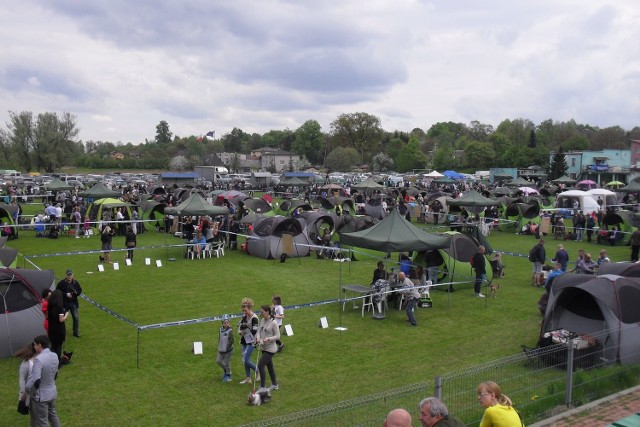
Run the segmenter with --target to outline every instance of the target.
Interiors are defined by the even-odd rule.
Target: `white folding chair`
[[[213,256],[214,253],[216,257],[219,258],[224,255],[224,245],[221,241],[217,243],[211,245],[211,250]]]

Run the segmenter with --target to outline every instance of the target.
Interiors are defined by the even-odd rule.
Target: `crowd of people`
[[[502,393],[500,386],[492,381],[484,381],[476,389],[478,402],[485,409],[478,427],[524,427],[524,423],[521,415],[515,408],[510,398]],[[424,427],[463,427],[467,425],[459,419],[449,413],[447,406],[438,397],[427,397],[419,402],[418,407],[420,424]],[[413,422],[410,412],[403,408],[395,408],[388,413],[383,424],[384,427],[411,427]]]

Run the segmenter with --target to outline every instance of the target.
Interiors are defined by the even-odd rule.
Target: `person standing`
[[[591,214],[587,216],[586,223],[586,232],[587,242],[591,243],[592,241],[592,237],[593,233],[596,223],[596,221],[593,213],[591,213]]]
[[[536,245],[531,249],[529,257],[530,262],[532,262],[532,286],[542,286],[544,283],[544,275],[542,270],[542,266],[546,259],[546,254],[544,246],[545,243],[544,239],[540,239]]]
[[[14,355],[22,360],[19,369],[19,400],[24,402],[24,404],[28,409],[30,402],[30,397],[26,390],[26,385],[28,377],[32,370],[35,358],[37,355],[33,343],[30,343]]]
[[[127,226],[127,232],[125,235],[125,243],[127,250],[127,254],[126,258],[133,261],[134,250],[137,245],[137,236],[132,226]]]
[[[257,368],[251,359],[252,354],[254,350],[255,337],[258,331],[259,320],[257,316],[253,311],[253,301],[249,298],[243,298],[241,305],[243,316],[238,325],[238,332],[241,337],[242,354],[246,377],[240,384],[249,384],[252,382],[251,377],[251,372],[252,368],[257,374]],[[259,379],[257,375],[256,381]]]
[[[258,343],[261,351],[261,356],[257,366],[260,376],[260,388],[258,392],[266,391],[265,385],[266,381],[265,366],[268,370],[272,385],[268,391],[279,389],[275,370],[272,359],[278,349],[276,342],[280,339],[280,333],[277,324],[274,319],[269,305],[262,305],[261,312],[262,319],[259,325],[256,342]]]
[[[282,332],[282,320],[284,317],[284,308],[282,305],[281,297],[278,295],[274,295],[272,298],[272,302],[273,316],[278,326],[280,333]],[[280,338],[275,342],[278,346],[278,352],[282,351],[284,347],[284,343],[283,343]]]
[[[73,319],[73,335],[78,338],[80,337],[79,330],[79,312],[78,314],[79,304],[78,298],[82,293],[82,289],[78,281],[73,276],[73,271],[69,268],[65,274],[65,278],[57,284],[56,288],[61,290],[63,294],[64,309],[70,312]]]
[[[48,336],[51,348],[57,355],[61,362],[62,360],[62,348],[63,344],[66,339],[66,331],[65,322],[68,317],[69,313],[64,307],[64,299],[62,291],[59,289],[55,289],[52,293],[48,300],[48,308],[47,312],[48,318]]]
[[[103,252],[103,256],[100,257],[100,261],[103,261],[107,263],[112,263],[110,257],[110,253],[112,249],[112,245],[113,231],[109,225],[105,225],[102,230],[101,235],[101,248]]]
[[[486,272],[486,263],[485,254],[486,250],[484,246],[480,245],[478,248],[478,252],[474,254],[472,259],[473,263],[473,267],[475,271],[475,279],[474,288],[475,296],[479,298],[485,298],[485,295],[481,293],[481,287],[483,282],[487,281]]]
[[[436,397],[428,397],[419,402],[419,409],[421,414],[420,421],[423,427],[431,427],[435,426],[440,427],[464,427],[465,425],[462,421],[450,415],[447,407],[441,400]]]
[[[232,380],[231,367],[231,360],[233,353],[233,348],[234,340],[233,331],[230,325],[230,317],[226,313],[222,318],[222,326],[219,331],[218,355],[216,362],[223,370],[222,382],[229,382]]]
[[[553,260],[552,261],[559,263],[563,272],[566,272],[569,259],[569,255],[568,253],[564,248],[563,244],[558,244],[557,249],[557,251]]]
[[[413,283],[405,274],[403,271],[398,274],[398,281],[401,288],[400,292],[404,294],[407,300],[406,309],[407,317],[407,321],[413,326],[417,326],[417,322],[415,317],[414,310],[420,297],[420,293],[417,287]]]
[[[58,368],[58,358],[49,350],[50,342],[46,335],[40,335],[34,339],[34,349],[37,355],[34,361],[32,370],[28,377],[25,388],[30,398],[30,406],[31,426],[45,426],[60,427],[60,422],[57,413],[56,406],[57,390],[55,381],[57,376]]]
[[[523,425],[520,415],[515,409],[510,398],[502,393],[500,387],[494,382],[490,381],[486,381],[477,386],[477,400],[485,409],[479,427],[518,427]]]
[[[82,223],[82,216],[80,212],[80,208],[79,207],[75,207],[73,214],[73,221],[75,224],[75,238],[79,238],[80,236],[80,227]]]
[[[636,263],[639,259],[640,249],[640,229],[636,229],[631,235],[630,241],[631,251],[631,261]]]

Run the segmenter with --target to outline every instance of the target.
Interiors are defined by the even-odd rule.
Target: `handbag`
[[[20,400],[18,401],[17,412],[23,415],[28,415],[29,413],[29,407],[26,405],[25,400]]]

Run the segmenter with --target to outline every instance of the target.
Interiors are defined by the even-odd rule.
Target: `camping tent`
[[[433,249],[448,248],[451,239],[447,236],[438,235],[426,232],[410,223],[395,208],[385,219],[370,228],[360,231],[340,234],[340,240],[342,244],[346,245],[371,249],[387,253],[391,252],[408,251],[417,251]]]
[[[102,198],[104,199],[99,199],[90,204],[87,210],[92,220],[98,219],[102,219],[104,211],[120,207],[125,208],[128,214],[128,218],[131,218],[131,205],[121,200],[113,198]],[[115,219],[115,214],[110,217]]]
[[[334,216],[328,213],[319,211],[311,211],[309,212],[303,212],[300,216],[304,219],[306,226],[306,233],[312,245],[316,245],[321,243],[323,232],[322,230],[326,228],[331,232],[333,232],[335,228],[335,223]]]
[[[468,193],[457,199],[447,198],[446,202],[448,206],[455,206],[469,208],[470,211],[474,213],[479,213],[485,208],[491,206],[496,206],[500,203],[495,200],[484,197],[480,193],[473,189],[471,189]]]
[[[97,183],[89,189],[85,191],[80,193],[80,196],[87,198],[95,199],[108,198],[116,198],[122,196],[122,192],[109,189],[108,187],[101,183]]]
[[[445,282],[474,281],[474,273],[471,266],[470,261],[474,254],[478,253],[479,242],[467,234],[449,231],[443,234],[451,241],[447,247],[439,249],[443,261],[443,265],[440,268],[441,276],[438,282]],[[427,252],[421,251],[416,255],[414,262],[415,265],[427,266],[425,257]],[[486,263],[486,274],[489,281],[493,280],[493,275],[491,267],[487,258]],[[491,252],[487,251],[485,257]]]
[[[8,267],[15,268],[17,263],[16,261],[18,250],[14,248],[6,247],[2,247],[0,250],[0,266],[4,267]]]
[[[41,310],[41,294],[44,289],[53,289],[54,283],[54,275],[52,270],[1,269],[0,274],[0,358],[5,358],[10,356],[32,341],[34,337],[46,333],[43,326],[44,316]]]
[[[598,269],[598,275],[605,275],[610,274],[617,275],[625,277],[640,277],[640,263],[632,262],[619,262],[615,263],[611,262],[605,262],[607,263],[602,263]]]
[[[174,207],[166,207],[164,211],[165,215],[194,216],[200,216],[207,215],[211,216],[220,215],[225,215],[229,213],[229,209],[221,206],[216,206],[207,202],[199,193],[193,192],[185,201]]]
[[[613,275],[594,276],[573,274],[563,274],[554,279],[541,330],[541,336],[548,331],[563,329],[581,335],[599,336],[598,345],[602,346],[601,358],[612,363],[617,362],[624,364],[636,363],[640,361],[640,345],[637,339],[640,330],[640,310],[637,309],[640,304],[640,278],[632,278]]]
[[[16,238],[19,233],[19,227],[10,227],[15,224],[15,217],[17,216],[19,209],[17,205],[11,205],[0,203],[0,224],[7,224],[11,229],[12,233],[12,238]]]
[[[279,216],[265,218],[256,224],[253,231],[246,240],[246,249],[248,254],[268,259],[279,258],[284,252],[290,257],[303,257],[308,255],[310,251],[309,244],[310,244],[304,224],[304,220],[299,220],[295,218]]]
[[[70,190],[74,188],[74,186],[60,180],[60,178],[56,177],[49,184],[45,184],[44,187],[45,190],[55,192],[61,191]]]

